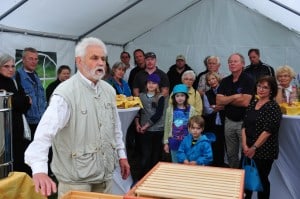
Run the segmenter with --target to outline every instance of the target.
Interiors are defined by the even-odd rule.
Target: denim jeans
[[[178,163],[177,156],[177,150],[171,150],[171,158],[173,163]]]

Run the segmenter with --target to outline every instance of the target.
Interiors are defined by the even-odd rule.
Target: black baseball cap
[[[156,58],[156,57],[155,53],[151,52],[147,52],[145,55],[145,59],[152,57],[150,58]]]

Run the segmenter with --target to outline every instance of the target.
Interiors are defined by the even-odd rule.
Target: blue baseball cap
[[[182,93],[184,93],[188,95],[188,87],[184,84],[177,84],[173,89],[173,94]]]

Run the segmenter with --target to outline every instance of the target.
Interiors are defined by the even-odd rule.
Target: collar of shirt
[[[292,91],[292,85],[289,85],[289,87],[285,88],[285,91],[291,93]]]
[[[90,84],[90,86],[94,91],[95,89],[95,93],[98,93],[99,89],[99,87],[98,86],[101,80],[98,81],[97,84],[95,84],[84,76],[82,73],[81,74],[79,70],[78,72],[79,74],[84,81],[88,83],[89,86]]]
[[[213,91],[216,95],[217,93],[217,91],[218,87],[217,87],[213,89]]]
[[[34,71],[30,71],[26,69],[25,68],[24,66],[23,68],[26,73],[34,73]]]

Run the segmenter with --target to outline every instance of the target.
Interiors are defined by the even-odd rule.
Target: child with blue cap
[[[188,122],[190,117],[197,115],[194,107],[188,104],[188,87],[184,84],[177,84],[173,89],[171,100],[172,102],[167,109],[166,113],[164,131],[164,150],[167,154],[171,152],[171,156],[172,162],[178,162],[176,155],[180,144],[183,139],[188,133]]]

